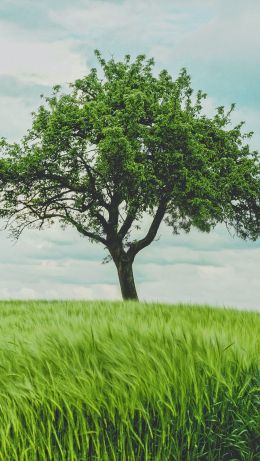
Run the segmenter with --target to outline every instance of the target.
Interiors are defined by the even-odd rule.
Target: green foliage
[[[88,302],[0,302],[0,345],[1,367],[0,402],[0,461],[78,461],[82,460],[117,461],[258,461],[260,454],[259,386],[260,382],[259,358],[260,346],[260,329],[259,314],[198,306],[170,306],[155,304],[122,303]]]
[[[59,85],[53,86],[53,92],[33,115],[32,127],[19,144],[10,144],[4,139],[1,144],[0,173],[0,216],[9,219],[8,225],[17,237],[25,227],[40,227],[45,223],[57,219],[64,225],[73,225],[85,236],[109,246],[117,241],[123,248],[128,241],[133,222],[140,220],[144,212],[148,212],[155,218],[156,210],[161,206],[164,211],[155,223],[156,231],[163,218],[176,234],[181,230],[189,231],[192,225],[203,231],[209,232],[219,221],[234,228],[236,233],[243,238],[256,239],[259,235],[259,157],[257,152],[251,152],[245,141],[251,134],[242,134],[242,124],[229,128],[230,118],[234,105],[227,111],[222,107],[217,108],[216,115],[211,118],[203,115],[202,102],[206,95],[200,91],[194,97],[189,74],[183,68],[175,81],[166,70],[162,70],[156,78],[153,73],[154,61],[140,54],[133,62],[128,54],[122,62],[116,62],[113,58],[106,62],[97,49],[96,53],[104,78],[99,77],[96,68],[91,69],[88,75],[71,84],[69,94],[64,93]]]

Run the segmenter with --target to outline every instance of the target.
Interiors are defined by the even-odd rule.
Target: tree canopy
[[[175,81],[165,69],[155,76],[153,71],[154,61],[141,54],[134,60],[127,54],[122,62],[116,62],[114,58],[107,61],[96,51],[102,75],[93,67],[88,75],[70,84],[70,90],[65,93],[59,85],[54,86],[51,96],[44,98],[43,103],[33,115],[32,126],[19,143],[10,143],[2,137],[0,145],[0,215],[4,219],[13,236],[18,238],[23,230],[28,227],[39,228],[58,220],[62,226],[72,225],[84,236],[105,246],[117,266],[123,298],[137,298],[132,272],[132,264],[136,255],[153,241],[163,219],[176,235],[181,231],[189,232],[193,226],[207,233],[219,223],[224,223],[243,239],[256,240],[260,234],[260,172],[258,152],[250,150],[247,140],[253,133],[243,133],[243,122],[235,126],[231,125],[231,115],[235,107],[234,103],[227,111],[223,106],[216,108],[215,116],[209,117],[203,113],[203,100],[207,96],[201,91],[193,93],[190,77],[185,69],[181,70]],[[151,216],[151,226],[141,240],[131,239],[131,233],[146,212]]]

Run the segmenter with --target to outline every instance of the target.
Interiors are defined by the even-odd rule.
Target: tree
[[[140,54],[133,62],[128,54],[122,62],[116,62],[113,58],[106,62],[97,50],[96,55],[103,73],[101,79],[94,67],[88,75],[70,84],[70,91],[63,94],[60,86],[53,87],[53,92],[33,115],[32,127],[19,143],[9,143],[2,137],[0,160],[0,216],[6,220],[6,226],[17,239],[25,228],[39,228],[58,220],[62,226],[73,225],[83,236],[106,247],[117,268],[123,299],[138,299],[132,269],[133,261],[138,253],[152,243],[163,220],[171,227],[174,234],[184,231],[189,232],[192,226],[208,233],[218,223],[224,223],[243,239],[256,240],[260,233],[259,218],[260,202],[259,191],[260,179],[259,156],[256,151],[251,151],[245,140],[253,134],[242,134],[243,122],[233,127],[228,127],[234,103],[228,111],[222,105],[211,118],[203,115],[202,102],[206,95],[199,90],[194,97],[189,74],[183,68],[175,81],[166,70],[162,70],[156,78],[153,73],[154,61]],[[139,240],[131,238],[131,232],[140,222],[145,212],[151,216],[151,223],[147,233]]]

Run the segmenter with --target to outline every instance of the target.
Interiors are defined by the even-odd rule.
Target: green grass
[[[95,302],[11,302],[0,302],[0,461],[99,461],[157,461],[234,460],[255,461],[260,459],[260,406],[259,387],[260,317],[258,313],[186,305],[174,306],[154,304]]]

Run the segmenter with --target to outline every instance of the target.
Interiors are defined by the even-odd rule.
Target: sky
[[[181,67],[186,67],[192,78],[192,85],[195,90],[201,89],[209,95],[205,103],[205,113],[212,114],[217,106],[237,103],[233,122],[245,121],[246,131],[255,131],[250,145],[255,149],[260,149],[260,2],[256,0],[160,0],[62,0],[0,0],[0,135],[11,141],[19,141],[31,124],[31,114],[41,103],[40,94],[49,95],[54,84],[66,84],[86,75],[91,67],[98,65],[93,49],[99,49],[105,58],[122,59],[126,53],[133,57],[143,53],[156,59],[155,71],[165,68],[176,78]],[[140,300],[170,303],[198,303],[260,311],[260,264],[260,241],[246,242],[229,233],[224,225],[218,225],[209,235],[193,229],[189,234],[173,235],[170,228],[163,224],[160,229],[156,241],[137,256],[134,265],[135,279]],[[107,253],[102,245],[91,243],[69,228],[62,230],[56,225],[43,231],[27,230],[16,243],[10,239],[6,231],[0,231],[0,299],[121,299],[116,270],[112,263],[101,264]],[[144,235],[150,220],[144,215],[140,236]]]

